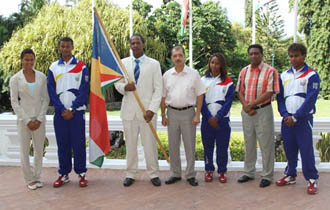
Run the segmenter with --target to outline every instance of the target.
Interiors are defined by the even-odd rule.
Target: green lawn
[[[316,108],[316,115],[315,113],[314,117],[330,117],[329,106],[330,108],[330,100],[324,100],[320,99],[317,101]],[[231,111],[231,116],[234,117],[240,117],[241,115],[241,109],[242,111],[241,105],[239,101],[235,101],[232,106]],[[275,100],[272,104],[275,118],[276,117],[280,117],[280,116],[277,110],[277,104]],[[120,111],[119,110],[117,111],[108,111],[107,114],[111,116],[118,116],[120,115]],[[160,116],[160,108],[158,111],[158,115]]]

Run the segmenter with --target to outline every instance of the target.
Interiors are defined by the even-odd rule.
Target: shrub
[[[229,146],[230,148],[230,152],[232,160],[233,161],[244,161],[245,151],[244,144],[244,140],[240,138],[236,137],[232,137],[234,138],[231,138]]]
[[[321,162],[329,162],[330,160],[330,134],[329,132],[327,133],[321,133],[321,137],[323,137],[317,142],[316,147],[316,149],[318,149],[320,154]]]

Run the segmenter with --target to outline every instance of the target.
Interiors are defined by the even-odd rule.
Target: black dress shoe
[[[161,186],[161,180],[157,177],[151,179],[151,183],[155,186]]]
[[[271,183],[271,181],[264,179],[262,179],[259,186],[262,188],[269,186]]]
[[[194,178],[196,177],[192,177],[192,178],[187,179],[187,182],[192,186],[198,186],[198,181]]]
[[[165,180],[165,184],[172,184],[176,182],[181,180],[181,177],[170,177],[166,182]]]
[[[124,182],[123,183],[124,186],[126,187],[131,186],[134,182],[135,180],[131,178],[125,178]]]
[[[247,181],[254,180],[254,178],[252,178],[246,175],[244,175],[240,177],[237,181],[240,183],[249,182]]]

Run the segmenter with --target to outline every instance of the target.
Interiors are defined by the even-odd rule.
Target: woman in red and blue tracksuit
[[[215,169],[213,162],[214,143],[216,145],[216,162],[218,166],[219,181],[224,184],[227,180],[225,173],[227,171],[228,155],[228,149],[231,131],[229,113],[232,103],[234,95],[234,85],[232,79],[227,74],[226,66],[224,56],[221,54],[215,54],[210,57],[208,65],[208,69],[202,79],[202,81],[206,87],[206,91],[201,112],[202,114],[201,133],[202,137],[202,141],[204,148],[205,174],[205,181],[210,183],[213,179],[213,173]]]

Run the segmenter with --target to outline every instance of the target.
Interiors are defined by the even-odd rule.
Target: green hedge
[[[244,140],[239,137],[232,137],[229,145],[230,149],[230,153],[232,161],[244,161],[245,150],[244,149]],[[330,162],[330,133],[321,133],[321,139],[316,143],[316,148],[320,153],[321,162]],[[118,149],[112,149],[106,156],[106,158],[111,159],[125,159],[126,148],[127,147],[123,146]],[[284,152],[283,145],[283,141],[278,141],[280,142],[276,142],[276,147],[275,156],[276,162],[286,162],[287,160]],[[196,160],[204,160],[204,152],[200,132],[197,132],[196,137]],[[163,131],[159,131],[158,135],[163,146],[168,155],[169,153],[168,149],[167,132]],[[160,149],[158,147],[158,159],[163,160],[165,159]],[[45,148],[49,145],[47,137],[44,144],[44,156],[46,152]],[[30,156],[33,156],[33,148],[31,140],[30,149]],[[88,145],[88,140],[86,140],[86,148]]]
[[[232,137],[230,141],[230,153],[232,161],[244,161],[245,150],[244,147],[244,141],[242,138],[236,137]],[[195,154],[196,160],[204,160],[204,150],[201,139],[201,133],[197,131],[196,138],[196,150]],[[123,146],[118,150],[111,150],[109,154],[106,155],[107,158],[112,159],[125,159],[125,146]],[[165,131],[160,131],[158,132],[157,132],[161,142],[167,154],[169,154],[168,147],[168,141],[167,132]],[[276,154],[276,161],[281,162],[286,161],[285,156],[283,149],[283,146],[280,146],[277,151]],[[158,149],[158,159],[163,160],[165,159],[164,156],[159,148]]]

